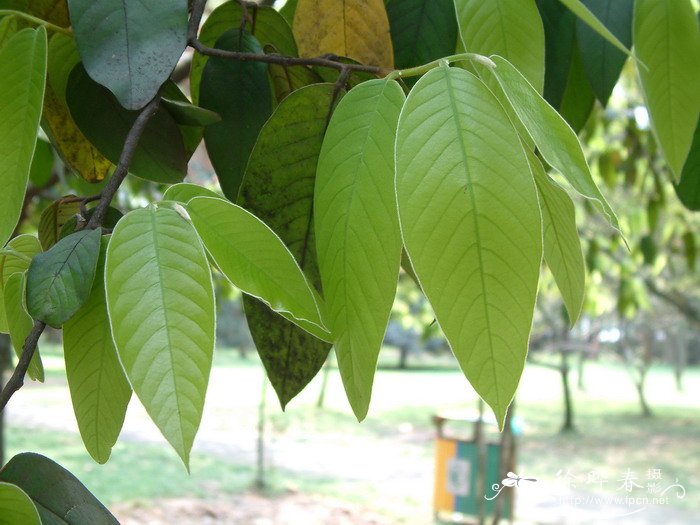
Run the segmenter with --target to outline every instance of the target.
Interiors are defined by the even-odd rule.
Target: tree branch
[[[359,71],[384,76],[394,69],[358,64],[349,64],[339,61],[333,55],[310,58],[293,57],[277,54],[255,53],[223,50],[209,47],[203,44],[197,37],[197,29],[205,8],[206,0],[196,0],[193,7],[191,21],[196,17],[197,25],[192,24],[188,33],[188,43],[194,50],[203,55],[239,61],[254,61],[285,66],[316,66],[345,71]]]

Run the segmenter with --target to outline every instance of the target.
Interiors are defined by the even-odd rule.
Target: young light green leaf
[[[492,70],[516,113],[540,151],[545,161],[562,173],[577,192],[592,200],[604,214],[611,225],[619,230],[617,217],[594,182],[577,136],[562,117],[550,106],[515,67],[502,57],[495,55],[492,59],[497,67]]]
[[[187,39],[188,0],[158,0],[145,3],[139,0],[68,0],[74,34],[80,54],[86,69],[94,80],[108,88],[125,108],[134,110],[143,107],[155,96],[159,88],[168,78],[185,48]]]
[[[250,6],[249,13],[253,17],[251,26],[251,20],[246,20],[240,3],[235,2],[226,2],[214,9],[202,26],[198,38],[206,46],[213,47],[218,39],[227,31],[233,29],[239,30],[245,19],[243,28],[254,36],[261,46],[272,45],[280,55],[297,56],[297,47],[290,26],[281,14],[269,6]],[[197,104],[202,73],[209,57],[198,53],[194,53],[190,73],[190,89],[195,103]]]
[[[253,150],[240,191],[239,204],[259,218],[277,234],[295,258],[314,290],[321,290],[321,279],[318,271],[313,220],[313,200],[317,163],[328,121],[334,106],[334,100],[344,95],[342,90],[334,98],[334,86],[330,84],[318,84],[299,88],[281,102],[263,128]],[[244,296],[245,313],[253,340],[273,386],[283,407],[303,389],[319,371],[326,359],[332,345],[315,337],[274,312],[262,302],[249,296]]]
[[[41,525],[41,521],[35,505],[26,493],[20,488],[15,485],[4,482],[0,482],[0,525],[15,525],[19,524],[26,525]]]
[[[575,207],[567,193],[561,188],[546,174],[541,162],[530,150],[526,149],[530,166],[539,194],[543,223],[544,258],[553,275],[564,300],[572,327],[579,317],[583,306],[585,283],[585,268],[582,251],[575,220]]]
[[[46,32],[41,26],[38,30],[27,29],[15,34],[0,50],[0,142],[0,185],[3,189],[0,193],[0,246],[4,245],[10,237],[18,221],[23,203],[38,132],[45,86],[47,47]]]
[[[211,275],[205,252],[192,225],[173,209],[151,207],[128,213],[115,227],[107,251],[105,267],[106,298],[113,340],[131,385],[150,416],[189,469],[190,450],[200,423],[212,361],[215,335],[215,307]]]
[[[199,99],[201,106],[216,112],[222,117],[222,121],[211,125],[205,129],[204,138],[210,158],[225,196],[232,201],[236,200],[248,160],[260,130],[272,112],[272,96],[265,63],[234,61],[212,56],[207,62],[203,72]],[[247,32],[241,34],[238,29],[230,29],[217,40],[216,47],[224,50],[262,53],[262,49],[256,39]]]
[[[259,219],[244,209],[221,199],[209,197],[196,197],[187,203],[186,208],[199,235],[209,253],[228,280],[243,291],[262,300],[274,310],[313,334],[324,339],[329,337],[323,325],[314,293],[291,253],[275,233]]]
[[[93,283],[99,253],[101,230],[81,230],[62,239],[49,250],[34,257],[31,262],[27,274],[27,310],[34,319],[40,320],[54,327],[59,327],[71,318],[83,305],[87,300]]]
[[[185,204],[194,197],[205,196],[223,199],[225,198],[216,192],[199,185],[188,183],[178,183],[167,188],[163,195],[163,200],[165,201],[169,200],[179,202]]]
[[[4,290],[4,298],[5,310],[9,332],[13,348],[18,358],[22,355],[24,342],[31,331],[33,327],[33,320],[27,312],[25,308],[25,273],[13,273],[5,283]],[[44,382],[44,371],[39,352],[37,347],[33,356],[28,369],[28,374],[31,379],[40,382]]]
[[[398,83],[392,80],[371,80],[354,88],[342,99],[332,117],[324,139],[318,163],[314,200],[314,215],[318,260],[326,305],[325,312],[327,325],[333,337],[339,367],[347,395],[357,419],[365,419],[368,410],[376,365],[396,291],[402,248],[393,180],[396,128],[405,97]]]
[[[544,85],[545,63],[545,52],[544,31],[541,18],[534,0],[493,0],[486,2],[482,0],[455,0],[456,9],[461,41],[466,51],[486,55],[498,54],[505,57],[519,69],[533,86],[541,93]]]
[[[31,260],[34,256],[42,251],[41,246],[36,236],[23,234],[11,239],[5,247],[0,250],[0,333],[9,333],[5,311],[5,306],[3,296],[4,285],[12,274],[25,272],[28,268]]]
[[[597,18],[591,12],[580,0],[560,0],[566,7],[570,9],[573,13],[607,41],[626,54],[632,56],[630,50]],[[657,0],[650,0],[653,2]]]
[[[417,83],[409,95],[399,121],[396,145],[396,191],[404,244],[421,285],[435,312],[437,319],[465,374],[478,393],[494,410],[498,423],[502,428],[507,408],[516,390],[524,365],[533,313],[542,254],[542,226],[536,191],[525,154],[513,125],[493,93],[475,76],[461,69],[441,67],[429,72]]]
[[[22,453],[13,457],[0,472],[0,481],[12,483],[20,487],[35,503],[43,525],[75,525],[88,523],[92,525],[118,525],[118,521],[74,475],[50,459],[35,453]]]
[[[113,343],[105,299],[104,264],[109,237],[103,236],[95,276],[89,298],[83,306],[63,327],[63,344],[67,378],[74,410],[80,433],[86,448],[96,462],[106,463],[121,431],[131,394],[131,390]]]
[[[639,67],[638,70],[654,133],[677,182],[680,176],[693,140],[693,135],[700,111],[700,31],[692,4],[689,0],[670,0],[662,2],[655,0],[637,0],[635,4],[633,38],[637,56],[647,67]]]

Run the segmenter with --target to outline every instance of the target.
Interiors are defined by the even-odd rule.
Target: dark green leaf
[[[695,269],[697,250],[695,238],[695,234],[689,230],[683,235],[684,250],[686,258],[688,268],[692,273]]]
[[[268,68],[276,101],[279,103],[292,92],[304,86],[323,82],[323,79],[315,72],[311,69],[305,66],[287,66],[274,64],[270,63]],[[267,44],[264,48],[265,54],[270,54],[277,53],[277,49]]]
[[[608,42],[580,18],[576,20],[576,32],[578,45],[581,55],[581,61],[587,78],[598,100],[605,106],[619,77],[627,57],[623,52]],[[632,23],[634,0],[582,0],[586,6],[626,47],[631,48],[632,44]]]
[[[261,128],[272,112],[272,97],[265,64],[258,62],[244,62],[212,57],[206,64],[202,77],[200,100],[201,106],[216,112],[222,117],[222,121],[207,127],[204,134],[206,147],[224,193],[232,201],[236,200],[247,162]],[[216,43],[217,48],[233,51],[244,51],[261,53],[262,49],[256,39],[247,33],[241,34],[236,28],[223,34]]]
[[[289,56],[297,56],[297,47],[290,26],[280,14],[272,8],[267,6],[256,7],[250,4],[248,11],[254,22],[251,28],[250,21],[246,21],[244,29],[253,35],[261,46],[271,45],[281,54]],[[208,17],[200,30],[199,39],[203,44],[212,47],[225,32],[232,30],[240,31],[243,15],[239,2],[234,0],[226,2],[214,10]],[[190,87],[194,101],[198,102],[201,78],[205,65],[209,57],[195,53],[193,57],[192,66],[190,74]]]
[[[34,187],[40,188],[45,186],[50,180],[54,163],[53,151],[50,144],[43,140],[37,140],[30,171],[30,181]]]
[[[220,121],[221,117],[216,113],[185,102],[163,98],[162,103],[165,108],[179,125],[190,126],[206,126]]]
[[[592,111],[595,101],[595,95],[588,81],[585,77],[578,48],[574,44],[572,59],[570,65],[569,74],[559,110],[560,113],[576,133],[580,131],[586,123]]]
[[[14,456],[0,472],[0,480],[19,486],[34,502],[44,525],[102,525],[118,525],[118,521],[112,515],[88,490],[74,475],[50,459],[35,453],[24,453]],[[90,517],[90,521],[83,521],[78,518],[86,515]]]
[[[241,188],[239,203],[264,221],[282,240],[300,265],[311,285],[319,291],[321,287],[317,264],[313,223],[313,198],[317,162],[332,104],[333,88],[332,84],[319,84],[298,89],[282,101],[263,128],[251,156]],[[261,302],[249,296],[244,296],[245,311],[251,334],[271,382],[283,407],[304,388],[322,367],[331,345],[318,339],[277,314]]]
[[[70,201],[71,196],[67,196],[68,201],[61,199],[55,201],[46,208],[44,210],[41,215],[38,230],[38,238],[41,243],[43,250],[48,250],[58,241],[60,233],[65,224],[76,214],[80,211],[80,202]]]
[[[386,7],[389,20],[394,52],[394,60],[396,68],[406,68],[421,65],[454,53],[458,35],[458,29],[453,0],[390,0]]]
[[[538,6],[543,23],[545,34],[545,80],[543,97],[554,107],[559,109],[567,83],[575,40],[575,32],[576,20],[575,15],[558,0],[538,0]]]
[[[43,321],[54,327],[59,327],[68,320],[81,308],[88,298],[95,274],[99,251],[101,231],[97,230],[82,230],[62,239],[49,250],[34,257],[29,267],[27,277],[27,310],[33,318]]]
[[[127,135],[138,115],[139,111],[129,111],[122,108],[117,100],[109,91],[92,80],[79,64],[70,75],[67,90],[67,100],[71,115],[82,132],[99,151],[113,163],[117,164]],[[140,140],[130,167],[130,172],[134,175],[154,182],[173,183],[180,182],[187,173],[187,159],[182,136],[174,120],[164,108],[159,108],[155,115],[151,118]]]
[[[287,0],[285,4],[281,7],[279,11],[281,15],[285,18],[291,27],[293,23],[295,11],[297,6],[298,0]]]
[[[687,209],[695,211],[700,211],[700,120],[699,118],[694,134],[693,142],[690,151],[683,167],[680,180],[678,184],[674,186],[676,192],[679,199]]]
[[[187,35],[188,9],[187,0],[153,0],[146,2],[139,0],[68,0],[73,29],[80,54],[86,69],[94,80],[108,88],[126,109],[140,109],[155,96],[159,88],[168,78],[185,48]]]

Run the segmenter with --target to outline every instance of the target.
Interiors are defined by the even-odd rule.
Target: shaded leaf
[[[125,139],[140,112],[125,110],[108,90],[91,80],[81,66],[76,66],[70,76],[67,88],[67,102],[72,116],[81,131],[100,152],[113,163],[118,163]],[[159,108],[148,123],[136,149],[130,168],[130,173],[143,179],[164,183],[176,183],[183,179],[187,171],[187,158],[182,136],[174,120],[164,108]]]
[[[538,192],[543,222],[543,242],[544,258],[553,275],[564,300],[571,325],[575,324],[580,315],[583,304],[585,287],[585,268],[582,251],[575,220],[575,209],[574,204],[568,194],[547,175],[539,159],[531,151],[526,150]]]
[[[135,110],[145,106],[156,94],[161,85],[166,81],[186,47],[188,16],[188,0],[161,0],[144,3],[140,0],[68,0],[74,34],[83,63],[91,78],[111,91],[124,108]]]
[[[241,188],[239,204],[257,216],[279,236],[296,260],[311,285],[320,292],[321,284],[317,262],[313,221],[313,199],[317,162],[333,102],[333,86],[328,83],[299,88],[281,102],[263,128],[251,156]],[[303,389],[323,366],[331,345],[318,339],[277,314],[263,303],[249,296],[244,296],[245,313],[253,340],[272,384],[283,407]]]
[[[678,182],[693,140],[693,135],[700,112],[700,46],[700,31],[692,4],[687,0],[672,0],[664,2],[653,0],[636,0],[635,5],[633,36],[636,54],[646,67],[638,67],[639,74],[653,130],[667,162]]]
[[[81,308],[88,298],[94,279],[99,250],[101,231],[97,230],[81,230],[60,240],[49,250],[35,256],[30,264],[27,274],[27,310],[34,319],[40,320],[54,327],[59,327],[68,320]]]
[[[25,12],[43,20],[62,27],[68,27],[70,23],[67,3],[66,0],[3,0],[1,3],[2,8],[6,8]]]
[[[215,334],[215,308],[211,274],[204,250],[192,225],[173,209],[151,207],[128,213],[116,226],[109,244],[106,259],[106,295],[113,340],[134,391],[152,419],[189,469],[189,458],[192,444],[200,423],[211,368]]]
[[[605,106],[620,75],[623,66],[627,58],[625,54],[604,39],[579,18],[576,24],[576,35],[582,63],[586,76],[598,100]],[[583,0],[584,4],[591,12],[598,19],[629,49],[632,45],[632,24],[634,0]]]
[[[27,29],[15,34],[0,50],[0,132],[0,185],[3,189],[0,193],[0,246],[5,244],[16,227],[22,208],[37,137],[45,84],[47,47],[45,30],[41,28],[35,30]]]
[[[35,505],[26,493],[21,489],[15,485],[3,482],[0,482],[0,525],[41,525],[41,521]]]
[[[221,199],[208,197],[196,197],[187,203],[186,208],[207,250],[225,277],[234,285],[246,293],[261,299],[274,310],[313,334],[323,337],[325,332],[315,297],[304,275],[292,255],[276,234],[259,219],[242,208]]]
[[[349,401],[357,418],[363,420],[368,411],[377,361],[396,292],[402,247],[394,187],[394,144],[399,115],[405,99],[402,89],[395,81],[373,80],[364,83],[351,90],[340,102],[330,121],[318,162],[314,198],[315,228],[319,267],[324,291],[326,324],[332,335],[341,375]]]
[[[76,214],[80,211],[80,202],[70,201],[71,195],[66,202],[63,198],[55,201],[45,208],[41,214],[38,229],[38,237],[43,250],[47,250],[53,246],[59,239],[59,234],[66,223]]]
[[[44,187],[50,180],[52,173],[54,162],[53,150],[48,142],[39,139],[37,141],[31,165],[29,178],[32,185],[38,188]]]
[[[17,31],[19,29],[16,17],[12,16],[6,16],[1,18],[0,19],[0,49]]]
[[[400,117],[396,145],[396,191],[404,244],[421,285],[435,312],[437,320],[470,383],[493,410],[501,428],[510,402],[516,390],[525,361],[542,255],[541,220],[536,190],[524,151],[514,128],[499,102],[480,80],[462,69],[441,67],[431,71],[419,80],[409,95]]]
[[[574,45],[572,51],[572,55],[566,87],[563,94],[559,111],[561,115],[569,124],[576,134],[579,132],[587,122],[595,103],[595,94],[584,73],[583,67],[578,47]]]
[[[593,200],[596,205],[604,214],[611,225],[619,229],[617,218],[593,180],[580,144],[575,134],[562,118],[536,91],[516,68],[502,57],[495,56],[491,59],[498,65],[493,71],[511,104],[540,151],[545,161],[564,175],[574,189],[587,198]]]
[[[222,121],[207,127],[204,134],[207,150],[225,196],[232,201],[236,200],[247,162],[260,130],[272,111],[272,97],[267,76],[267,68],[265,63],[236,61],[213,57],[207,62],[203,72],[200,94],[200,105],[215,112],[222,116]],[[241,37],[238,29],[226,31],[216,42],[216,48],[232,51],[244,51],[261,53],[262,49],[254,37],[245,32]]]
[[[104,264],[109,237],[102,238],[94,282],[87,303],[63,326],[63,345],[67,379],[76,418],[83,442],[93,459],[99,463],[106,463],[121,430],[131,395],[131,389],[118,358],[111,334],[105,296]]]
[[[62,524],[75,525],[83,525],[88,522],[92,525],[118,525],[118,521],[112,515],[88,490],[74,475],[50,459],[38,454],[26,452],[16,455],[0,470],[0,480],[18,485],[33,500],[44,525]],[[90,517],[89,522],[79,520],[80,515]]]
[[[479,0],[455,0],[461,40],[466,51],[486,55],[497,54],[505,57],[518,68],[533,86],[541,93],[544,85],[545,46],[543,25],[534,0],[494,0],[486,2]]]
[[[345,0],[299,0],[294,15],[293,31],[298,45],[300,56],[315,57],[329,53],[354,59],[361,63],[389,68],[393,67],[393,52],[388,19],[383,0],[364,0],[360,2]]]
[[[696,211],[700,211],[700,118],[695,130],[692,145],[682,171],[679,183],[674,186],[677,196],[684,206],[690,210]]]
[[[123,215],[121,211],[110,206],[108,207],[101,226],[106,229],[113,229],[116,225]],[[59,234],[59,239],[62,239],[67,236],[78,231],[77,226],[77,215],[72,215],[61,228]],[[87,209],[81,228],[90,220],[94,212],[95,208]]]
[[[179,125],[190,126],[206,126],[217,122],[221,120],[220,116],[214,112],[208,110],[185,102],[163,98],[162,103],[165,108]]]
[[[574,13],[577,17],[608,42],[627,55],[631,55],[630,51],[589,9],[581,0],[560,0],[564,5]]]
[[[243,29],[254,36],[257,42],[264,47],[268,45],[273,46],[280,54],[290,56],[297,56],[297,48],[291,28],[283,16],[271,7],[249,5],[248,9],[249,15],[253,20],[253,25],[248,19],[245,23]],[[229,1],[216,8],[207,18],[200,31],[198,38],[206,46],[213,47],[219,38],[226,32],[233,29],[240,31],[243,20],[243,14],[240,4],[236,1]],[[205,65],[209,57],[194,52],[190,74],[190,87],[195,104],[199,99],[199,95],[201,78]]]

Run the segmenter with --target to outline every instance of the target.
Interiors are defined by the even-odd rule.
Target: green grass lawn
[[[559,470],[568,470],[583,479],[593,469],[609,479],[611,488],[628,468],[636,472],[643,481],[649,468],[661,469],[665,479],[677,479],[687,487],[687,498],[679,503],[679,508],[700,509],[700,491],[693,484],[693,474],[700,471],[700,409],[696,400],[700,397],[700,369],[688,370],[684,379],[684,392],[677,392],[671,369],[659,365],[652,368],[647,384],[648,400],[656,415],[650,419],[641,416],[634,388],[625,367],[610,361],[587,363],[585,373],[586,391],[574,390],[576,433],[561,434],[562,408],[560,378],[557,372],[528,363],[519,390],[516,410],[523,430],[518,449],[519,473],[544,479],[553,478]],[[431,415],[440,409],[477,409],[476,395],[450,359],[434,362],[426,369],[402,371],[387,367],[397,361],[389,348],[384,355],[377,375],[369,418],[359,425],[347,405],[338,373],[332,369],[323,411],[315,408],[320,386],[319,377],[282,413],[269,388],[269,432],[274,436],[327,436],[328,440],[353,438],[363,443],[403,439],[411,435],[426,458],[432,455]],[[186,495],[204,498],[219,494],[244,491],[252,485],[254,474],[253,464],[237,464],[218,456],[195,453],[189,478],[173,452],[164,446],[120,441],[106,466],[93,464],[76,434],[10,427],[7,441],[10,455],[26,449],[48,455],[75,473],[106,503]],[[236,352],[218,351],[214,368],[229,371],[237,394],[224,404],[235,413],[235,428],[255,429],[262,374],[259,361],[252,356],[242,360]],[[331,495],[375,507],[372,488],[361,483],[333,479],[332,475],[304,477],[277,467],[270,476],[272,494],[292,485],[299,490]],[[64,388],[61,352],[48,345],[42,349],[49,384],[31,388],[40,403],[51,403],[53,392]],[[413,506],[430,505],[431,494],[425,494],[425,501],[401,501],[409,516]]]

